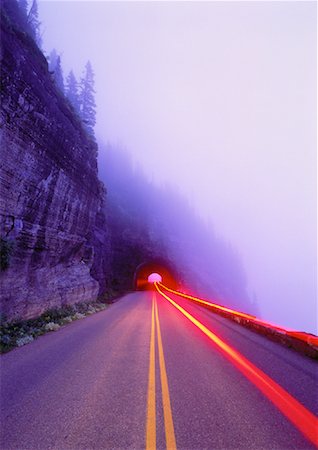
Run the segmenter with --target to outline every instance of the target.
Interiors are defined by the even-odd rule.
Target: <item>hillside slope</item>
[[[2,251],[0,281],[0,296],[2,300],[2,312],[8,319],[34,317],[50,307],[59,307],[66,303],[95,300],[105,289],[107,279],[109,240],[104,226],[105,218],[102,211],[105,193],[97,173],[97,145],[85,132],[79,120],[52,80],[45,57],[19,22],[19,11],[13,8],[15,2],[3,0],[1,4],[1,154],[0,176],[1,184],[0,221]]]

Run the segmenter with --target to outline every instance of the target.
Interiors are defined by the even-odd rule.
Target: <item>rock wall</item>
[[[54,84],[45,58],[29,35],[23,31],[10,11],[10,1],[1,0],[1,112],[0,116],[1,134],[1,147],[0,176],[1,180],[0,221],[2,256],[2,268],[0,279],[1,312],[10,319],[34,317],[49,308],[78,302],[94,300],[104,290],[107,265],[108,237],[102,226],[105,222],[102,211],[104,199],[104,189],[97,176],[97,145],[85,132],[77,116]],[[102,270],[97,266],[102,260]]]

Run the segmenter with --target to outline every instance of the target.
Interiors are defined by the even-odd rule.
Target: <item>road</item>
[[[129,294],[104,311],[68,325],[56,332],[45,335],[25,347],[16,349],[1,357],[1,449],[59,449],[171,449],[312,449],[316,447],[292,421],[234,364],[214,342],[168,301],[157,293],[147,291]],[[174,300],[216,335],[268,376],[305,407],[309,414],[318,414],[317,387],[317,363],[232,322],[185,300],[171,294]]]

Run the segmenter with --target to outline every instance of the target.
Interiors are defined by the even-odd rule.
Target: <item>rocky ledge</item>
[[[102,210],[105,192],[97,173],[97,146],[93,139],[85,132],[80,121],[64,97],[55,86],[44,56],[30,36],[19,27],[10,14],[10,1],[2,1],[1,12],[1,135],[1,163],[0,170],[1,186],[0,214],[1,246],[2,251],[0,281],[1,312],[9,319],[30,318],[39,315],[46,309],[80,302],[93,301],[105,290],[107,275],[107,256],[109,241],[103,227],[104,219]]]

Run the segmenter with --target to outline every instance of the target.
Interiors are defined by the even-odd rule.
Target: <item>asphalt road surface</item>
[[[165,298],[154,292],[140,292],[127,295],[104,311],[70,324],[55,332],[50,333],[23,347],[1,356],[1,449],[59,449],[175,449],[217,450],[222,449],[312,449],[316,447],[292,421],[232,362],[216,344]],[[305,407],[309,414],[318,414],[317,380],[317,366],[316,362],[250,331],[239,325],[178,297],[171,294],[173,299],[219,338],[268,376]]]

